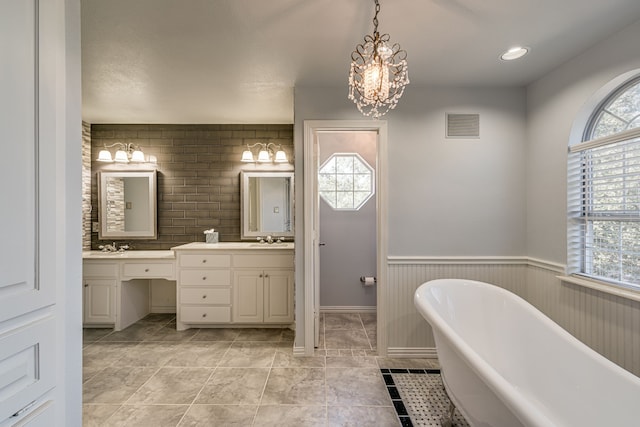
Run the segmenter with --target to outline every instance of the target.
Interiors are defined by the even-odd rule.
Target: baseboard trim
[[[377,307],[375,306],[320,306],[320,312],[323,313],[376,313]]]
[[[387,349],[387,357],[392,358],[423,358],[436,359],[437,355],[436,348],[432,348],[428,347],[427,348],[409,347],[391,347]]]

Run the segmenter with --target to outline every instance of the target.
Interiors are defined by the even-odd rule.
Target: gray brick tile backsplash
[[[90,171],[90,184],[88,177],[83,180],[83,198],[89,199],[90,192],[91,209],[83,207],[83,248],[97,249],[100,244],[97,233],[90,232],[90,223],[98,220],[96,172],[110,166],[94,161],[103,145],[117,142],[131,143],[141,146],[145,154],[157,156],[158,188],[158,213],[159,235],[157,240],[132,240],[133,248],[142,250],[167,249],[180,244],[204,240],[203,230],[214,227],[220,232],[220,241],[240,241],[240,170],[283,170],[282,166],[255,165],[240,162],[240,156],[246,146],[259,142],[281,144],[290,158],[289,170],[293,170],[293,125],[235,124],[192,125],[170,124],[98,124],[94,125],[82,124],[85,135],[82,142],[91,148],[91,157],[85,159],[86,169]]]

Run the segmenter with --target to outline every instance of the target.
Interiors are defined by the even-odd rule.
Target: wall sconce
[[[243,162],[252,162],[265,163],[269,162],[280,163],[284,163],[288,162],[286,154],[280,145],[277,145],[273,143],[261,143],[259,142],[252,145],[247,145],[247,149],[243,152],[241,160]],[[260,147],[257,158],[255,158],[253,152],[250,150],[256,147]]]
[[[142,163],[146,163],[145,156],[140,147],[130,143],[125,143],[117,142],[110,145],[104,145],[104,148],[99,153],[97,161],[104,162],[129,163],[129,162]],[[108,148],[118,147],[113,158]],[[154,156],[150,156],[150,161],[153,160]]]

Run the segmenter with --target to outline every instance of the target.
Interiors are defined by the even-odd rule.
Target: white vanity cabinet
[[[236,325],[289,324],[293,322],[293,293],[294,289],[293,244],[263,245],[230,242],[217,244],[193,243],[174,248],[177,260],[177,330],[183,330],[192,327]]]
[[[185,252],[177,251],[178,275],[177,298],[177,330],[185,329],[184,324],[228,323],[231,319],[231,254],[213,253],[206,251]]]
[[[83,323],[87,326],[107,326],[115,324],[116,320],[116,293],[118,270],[118,264],[114,262],[99,262],[85,261],[83,264]]]
[[[115,324],[116,316],[116,311],[115,307],[116,301],[116,281],[112,279],[91,279],[87,278],[83,280],[84,284],[83,295],[83,323],[86,325],[110,325]]]
[[[237,323],[291,323],[293,319],[293,277],[292,254],[274,254],[270,252],[265,254],[238,254],[234,260],[237,267],[234,273],[234,300],[233,321]]]

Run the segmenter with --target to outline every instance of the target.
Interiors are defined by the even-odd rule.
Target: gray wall
[[[425,88],[410,85],[396,109],[383,118],[388,122],[388,206],[389,256],[520,256],[525,254],[525,90],[521,88]],[[356,107],[346,96],[347,88],[299,88],[295,91],[295,117],[294,136],[296,152],[296,218],[303,218],[303,136],[304,120],[363,120]],[[302,346],[304,335],[304,230],[299,220],[296,229],[296,345]],[[481,138],[477,139],[444,139],[445,112],[462,113],[479,113]],[[394,291],[390,282],[390,294]]]
[[[566,202],[567,148],[570,142],[578,141],[584,129],[588,115],[611,87],[602,91],[613,79],[637,69],[636,75],[640,73],[640,20],[566,63],[527,88],[527,213],[527,252],[529,256],[565,264],[567,259],[566,236],[567,231]]]

